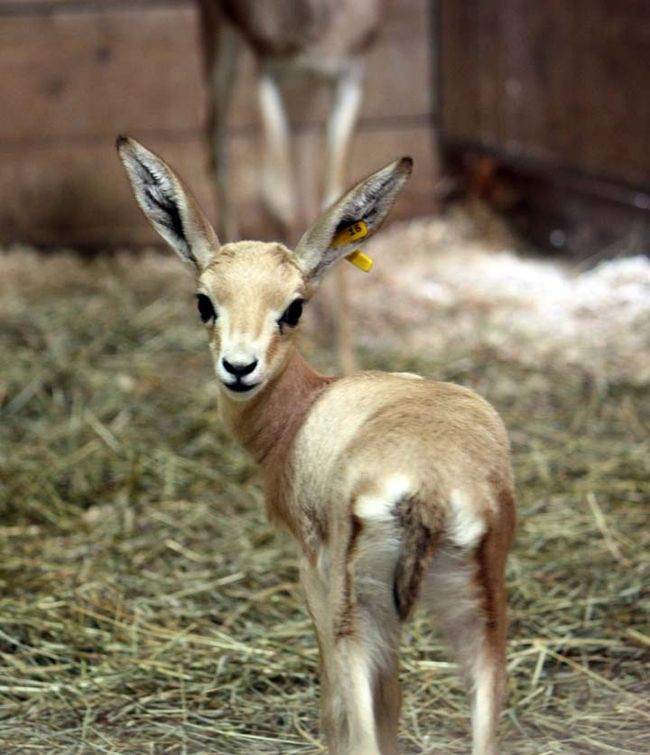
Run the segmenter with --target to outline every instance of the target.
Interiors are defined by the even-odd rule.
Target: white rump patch
[[[422,376],[415,373],[407,372],[392,372],[391,375],[395,376],[410,379],[421,380],[425,379]]]
[[[470,499],[461,491],[454,488],[451,492],[451,500],[450,513],[447,532],[453,543],[459,547],[470,548],[476,545],[487,529],[485,522]]]
[[[355,514],[365,520],[372,520],[382,522],[392,521],[395,505],[411,491],[410,479],[403,475],[396,474],[384,480],[379,492],[375,492],[359,497],[355,506]]]

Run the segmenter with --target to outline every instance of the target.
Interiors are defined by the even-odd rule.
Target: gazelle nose
[[[231,363],[224,357],[222,360],[223,368],[229,373],[239,378],[247,375],[253,372],[258,363],[258,359],[248,364],[243,364],[239,363],[235,364]]]

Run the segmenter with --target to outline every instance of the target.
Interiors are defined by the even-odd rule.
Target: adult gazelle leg
[[[327,148],[325,174],[323,207],[327,207],[341,195],[346,183],[346,171],[349,148],[362,100],[362,90],[363,68],[361,62],[355,62],[343,71],[335,81],[332,104],[327,122],[326,131]]]
[[[239,40],[234,29],[223,21],[214,25],[211,30],[217,35],[214,41],[214,47],[208,49],[207,64],[207,72],[209,84],[208,121],[208,137],[210,144],[212,170],[215,184],[218,208],[217,234],[222,243],[238,241],[238,230],[229,183],[228,119],[236,70]],[[209,2],[201,5],[210,6]]]
[[[258,97],[264,137],[264,156],[261,191],[263,203],[273,219],[279,225],[279,232],[287,242],[295,242],[289,237],[293,234],[296,218],[296,200],[294,189],[290,142],[290,126],[285,105],[277,76],[266,68],[261,72],[258,87]]]
[[[362,93],[362,63],[354,63],[336,81],[330,113],[327,123],[327,160],[326,164],[323,207],[329,206],[341,193],[345,185],[349,147],[356,123],[361,103]],[[351,271],[342,264],[336,270],[337,294],[336,298],[337,344],[339,366],[344,374],[349,374],[355,371],[357,364],[350,318],[349,306],[348,275]]]

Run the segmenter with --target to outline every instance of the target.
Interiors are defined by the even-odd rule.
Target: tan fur
[[[262,467],[267,511],[270,520],[285,525],[302,545],[306,553],[313,559],[315,554],[307,544],[313,540],[315,527],[322,536],[323,525],[312,519],[306,520],[287,508],[288,492],[292,484],[292,472],[294,444],[295,437],[314,401],[332,379],[321,375],[310,369],[298,353],[294,352],[288,357],[286,367],[273,383],[268,395],[262,394],[252,400],[243,418],[239,404],[225,401],[221,401],[221,411],[224,422],[234,436],[251,454]]]
[[[219,403],[224,425],[262,467],[269,518],[288,528],[298,547],[301,579],[320,648],[322,721],[330,752],[336,755],[394,755],[397,751],[400,699],[398,671],[400,627],[418,603],[430,610],[448,639],[466,680],[472,704],[473,755],[497,755],[497,724],[505,680],[506,611],[504,574],[506,556],[513,537],[515,517],[508,442],[504,426],[493,408],[470,389],[404,374],[367,372],[337,380],[317,374],[296,351],[294,332],[282,319],[293,301],[311,296],[323,272],[348,251],[331,243],[340,224],[352,213],[363,217],[374,234],[410,173],[410,160],[396,161],[358,184],[312,226],[293,252],[278,243],[242,242],[221,247],[203,227],[199,208],[165,163],[132,140],[122,140],[119,148],[140,204],[150,220],[195,271],[198,291],[213,303],[216,316],[205,322],[220,388]],[[236,379],[224,366],[224,361],[250,367]]]

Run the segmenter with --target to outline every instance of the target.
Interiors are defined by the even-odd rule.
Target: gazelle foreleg
[[[228,118],[236,70],[239,42],[236,31],[230,26],[222,21],[218,26],[218,36],[208,48],[209,99],[208,106],[208,136],[210,145],[212,169],[216,186],[218,209],[217,233],[221,242],[238,241],[238,230],[233,208],[233,204],[229,188]],[[213,33],[217,33],[216,29],[212,28]]]
[[[362,99],[362,85],[363,69],[361,63],[355,62],[338,77],[335,84],[332,105],[327,123],[326,139],[327,143],[327,156],[325,174],[323,207],[327,207],[340,195],[345,183],[347,158]],[[343,265],[339,265],[336,272],[337,278],[337,294],[336,298],[337,318],[337,345],[339,364],[344,374],[349,374],[355,371],[357,366],[350,319],[347,271]]]
[[[264,151],[261,192],[263,203],[273,219],[279,224],[281,233],[287,241],[293,233],[296,219],[296,199],[294,195],[290,139],[291,130],[285,104],[277,76],[266,68],[260,74],[258,85],[258,98],[263,129]]]

